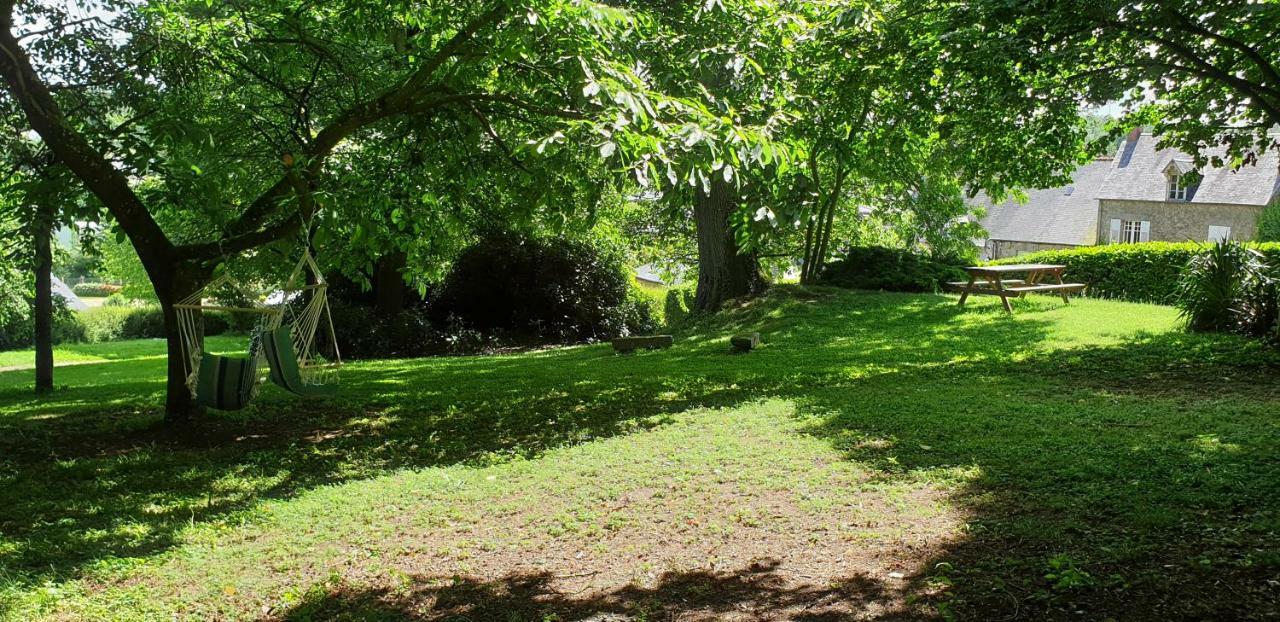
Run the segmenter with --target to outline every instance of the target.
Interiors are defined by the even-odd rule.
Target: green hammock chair
[[[244,408],[252,398],[258,381],[258,357],[234,357],[203,353],[197,374],[195,396],[197,403],[203,406],[220,410],[238,410]]]
[[[312,397],[330,394],[333,387],[305,381],[299,362],[294,350],[291,326],[283,325],[264,335],[262,341],[263,353],[270,367],[269,377],[272,382],[281,388],[301,397]]]
[[[225,274],[174,306],[178,316],[187,374],[187,385],[198,404],[220,410],[237,410],[245,407],[255,397],[262,380],[259,371],[263,358],[268,363],[272,382],[298,396],[314,396],[330,393],[328,384],[336,384],[341,361],[327,298],[327,283],[309,252],[305,252],[279,294],[280,298],[276,303],[252,307],[233,307],[207,304],[204,299],[218,288],[234,284]],[[260,318],[246,357],[231,357],[204,352],[200,329],[200,312],[217,311],[258,314]],[[330,357],[322,357],[317,350],[316,332],[322,325],[328,329]],[[311,277],[311,284],[306,284],[308,271]],[[286,314],[292,321],[284,324]]]

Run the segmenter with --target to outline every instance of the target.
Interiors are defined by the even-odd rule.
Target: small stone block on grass
[[[650,336],[620,337],[612,339],[612,345],[616,352],[623,353],[629,353],[637,349],[663,349],[671,347],[675,341],[673,335],[652,335]]]
[[[750,351],[757,347],[760,343],[760,335],[757,331],[752,333],[732,336],[730,340],[732,352],[739,353],[745,353]]]

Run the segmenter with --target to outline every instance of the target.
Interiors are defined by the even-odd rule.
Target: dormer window
[[[1166,199],[1172,201],[1188,201],[1193,193],[1199,177],[1195,172],[1193,163],[1188,160],[1170,160],[1164,171],[1167,180]]]
[[[1179,174],[1175,174],[1168,177],[1168,192],[1167,199],[1175,201],[1186,201],[1188,197],[1188,187],[1183,180],[1183,176]]]

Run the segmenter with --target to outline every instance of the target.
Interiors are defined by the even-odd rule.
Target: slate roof
[[[1115,168],[1096,198],[1161,201],[1165,199],[1167,191],[1166,169],[1173,163],[1180,168],[1191,168],[1192,157],[1175,149],[1156,149],[1157,137],[1144,133],[1133,140],[1127,139],[1122,145],[1115,160]],[[1261,156],[1255,165],[1246,165],[1235,171],[1228,167],[1222,168],[1205,167],[1198,170],[1203,179],[1189,198],[1188,203],[1219,203],[1262,206],[1268,204],[1280,189],[1280,157],[1274,148]]]
[[[1114,164],[1110,159],[1093,161],[1075,170],[1071,184],[1055,188],[1026,191],[1029,201],[1020,204],[1012,198],[993,206],[983,193],[973,199],[988,211],[981,221],[990,239],[1074,245],[1090,245],[1096,242],[1098,206],[1097,198]]]
[[[1156,149],[1157,137],[1144,133],[1134,138],[1126,138],[1114,159],[1098,159],[1076,170],[1071,185],[1048,189],[1027,190],[1028,202],[1020,204],[1011,199],[994,206],[982,192],[973,201],[987,209],[987,214],[981,221],[990,239],[1072,245],[1090,245],[1096,242],[1099,199],[1115,199],[1165,201],[1167,194],[1167,179],[1165,172],[1171,165],[1183,171],[1194,167],[1191,156],[1172,149]],[[1187,202],[1253,205],[1266,205],[1280,194],[1280,150],[1271,150],[1260,157],[1256,165],[1242,167],[1238,170],[1207,167],[1199,169],[1202,179]]]

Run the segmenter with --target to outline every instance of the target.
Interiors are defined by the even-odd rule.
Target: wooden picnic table
[[[970,294],[993,295],[1000,297],[1006,312],[1013,313],[1009,298],[1020,298],[1031,292],[1057,292],[1065,303],[1069,303],[1069,294],[1083,291],[1087,285],[1079,283],[1065,283],[1062,276],[1067,266],[1051,264],[1006,264],[987,266],[971,266],[963,269],[970,275],[967,282],[947,282],[947,290],[961,292],[959,305],[963,306]],[[1057,282],[1049,283],[1041,283],[1045,278],[1050,278]],[[1012,278],[1020,275],[1025,278]]]

